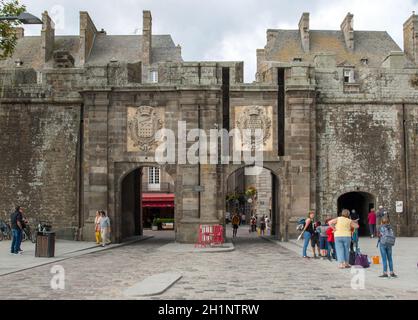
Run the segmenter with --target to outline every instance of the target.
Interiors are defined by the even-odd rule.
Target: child
[[[320,224],[317,228],[317,233],[318,231],[319,235],[320,252],[322,259],[326,259],[326,258],[328,255],[328,242],[327,240],[328,236],[326,232],[330,228],[328,224],[327,225],[328,219],[325,224],[326,225],[321,226]]]
[[[315,259],[319,258],[320,254],[319,241],[319,234],[317,229],[321,224],[319,221],[314,224],[314,232],[311,237],[311,245],[313,253],[314,259]],[[319,255],[316,255],[315,248],[317,248],[318,254]]]
[[[335,241],[334,236],[334,232],[333,228],[329,227],[326,231],[327,237],[327,241],[329,245],[328,257],[330,261],[331,259],[331,257],[336,260]],[[329,219],[327,219],[326,223],[329,224],[327,223],[331,220]],[[331,252],[332,250],[332,254]]]

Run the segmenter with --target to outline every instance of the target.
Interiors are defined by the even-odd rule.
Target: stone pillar
[[[150,65],[152,62],[152,19],[151,12],[149,11],[143,11],[143,25],[142,46],[142,53],[141,55],[142,59],[142,63],[146,65]]]
[[[413,13],[407,21],[403,25],[404,50],[407,57],[413,61],[413,62],[418,63],[418,14],[417,16],[414,11]]]
[[[55,34],[54,23],[50,17],[49,16],[47,11],[45,11],[42,15],[42,22],[43,22],[41,34],[41,53],[43,61],[44,62],[50,61],[48,60],[52,58],[52,57],[54,49],[54,44]]]
[[[85,64],[88,58],[93,46],[94,40],[97,34],[97,30],[88,13],[84,11],[80,11],[80,43],[79,50],[80,64],[81,66]]]
[[[187,242],[191,243],[196,242],[198,233],[198,226],[200,222],[199,201],[199,164],[190,164],[187,158],[187,154],[182,154],[187,164],[178,164],[178,173],[176,183],[176,187],[179,198],[182,202],[180,205],[182,212],[177,228],[176,241],[181,242]],[[186,135],[189,130],[199,128],[199,113],[197,103],[195,103],[193,95],[185,95],[184,99],[185,104],[181,105],[181,120],[186,122]],[[180,153],[185,153],[195,142],[186,142],[187,138],[183,137],[185,141],[178,141],[177,151]]]
[[[302,47],[305,52],[309,52],[310,48],[309,26],[309,13],[305,12],[304,12],[299,22],[299,28],[301,39]]]
[[[220,222],[217,210],[217,190],[218,186],[217,181],[217,165],[210,163],[209,145],[210,129],[214,129],[217,118],[217,107],[215,103],[214,105],[207,105],[200,111],[201,129],[205,130],[207,137],[208,144],[207,147],[208,153],[207,164],[200,164],[200,185],[204,186],[204,190],[200,194],[200,215],[201,223],[208,224],[219,224]]]
[[[344,36],[346,47],[349,51],[353,51],[354,49],[354,39],[353,20],[353,14],[349,13],[348,13],[343,21],[341,25],[341,30]]]
[[[96,210],[105,210],[108,214],[108,114],[109,100],[107,91],[98,93],[91,93],[85,99],[85,130],[83,171],[84,177],[84,216],[85,218],[83,232],[83,240],[93,241],[94,237],[94,221]],[[113,241],[119,241],[117,234],[120,234],[114,214],[110,216],[112,225],[112,229],[117,231],[113,233],[114,238]]]
[[[292,67],[290,76],[286,88],[286,94],[285,149],[288,157],[289,157],[287,182],[290,187],[290,197],[289,212],[293,218],[289,217],[291,222],[298,217],[304,217],[310,209],[316,210],[316,133],[315,86],[314,81],[310,73],[310,69],[307,65],[306,67]],[[295,232],[294,224],[288,227],[289,232]],[[294,237],[297,234],[291,234],[290,237]]]

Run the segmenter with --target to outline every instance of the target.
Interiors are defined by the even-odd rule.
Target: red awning
[[[143,193],[142,196],[142,206],[145,207],[150,207],[169,208],[174,207],[174,194],[154,193]]]

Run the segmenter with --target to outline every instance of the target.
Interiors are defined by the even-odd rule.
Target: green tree
[[[22,23],[16,20],[12,21],[0,21],[0,59],[6,58],[12,55],[17,42],[17,38],[14,29]],[[26,11],[25,6],[20,4],[18,0],[0,0],[0,16],[17,16]]]

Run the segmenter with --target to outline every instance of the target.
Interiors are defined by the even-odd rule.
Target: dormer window
[[[152,83],[158,83],[158,71],[152,70],[154,71],[150,71],[149,76],[149,81]]]
[[[344,77],[344,83],[353,83],[355,82],[354,77],[354,69],[344,69],[343,73]]]
[[[293,60],[293,62],[302,62],[302,58],[300,57],[294,57]]]
[[[369,61],[368,58],[363,58],[360,60],[362,65],[368,65]]]

